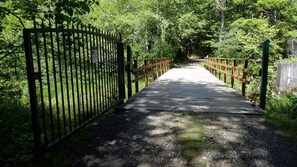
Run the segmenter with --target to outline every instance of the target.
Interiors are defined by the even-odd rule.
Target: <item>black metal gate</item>
[[[123,102],[125,94],[124,75],[124,48],[119,35],[104,32],[90,26],[76,25],[59,25],[54,28],[50,25],[45,26],[42,24],[41,28],[23,29],[24,38],[27,70],[27,75],[29,83],[30,100],[32,115],[32,123],[34,135],[35,151],[42,151],[60,141],[67,136],[104,112]]]

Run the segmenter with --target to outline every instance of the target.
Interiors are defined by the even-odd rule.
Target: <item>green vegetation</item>
[[[0,156],[0,163],[5,166],[7,164],[4,162],[13,162],[17,160],[17,158],[26,154],[30,153],[33,147],[33,137],[31,127],[30,111],[29,108],[15,101],[11,101],[3,100],[0,104],[0,112],[1,110],[0,119],[0,130],[1,134],[0,143],[1,147]]]
[[[271,99],[268,101],[266,118],[270,122],[276,125],[286,132],[289,136],[291,138],[297,143],[297,96],[290,94],[285,94],[281,96]]]

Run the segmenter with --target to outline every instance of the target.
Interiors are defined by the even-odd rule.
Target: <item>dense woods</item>
[[[104,30],[121,33],[123,37],[124,42],[131,45],[133,49],[134,57],[152,57],[171,56],[177,59],[182,59],[192,54],[202,57],[209,55],[217,55],[228,57],[259,58],[261,54],[261,43],[266,39],[271,39],[272,53],[271,57],[272,63],[281,57],[286,58],[290,53],[287,40],[296,37],[297,5],[296,0],[254,0],[250,1],[244,0],[172,0],[157,1],[145,0],[90,0],[86,1],[74,0],[61,0],[57,1],[45,0],[39,0],[17,1],[9,0],[1,2],[0,28],[1,34],[0,40],[1,44],[0,52],[1,88],[1,97],[6,96],[14,97],[24,95],[27,91],[26,86],[23,48],[22,29],[33,27],[33,20],[41,21],[64,22],[81,22],[85,24],[90,24]]]
[[[275,68],[274,64],[278,59],[291,57],[291,49],[287,40],[297,38],[297,0],[161,0],[39,0],[0,0],[0,7],[0,130],[0,134],[7,134],[0,138],[0,145],[10,145],[0,151],[1,157],[9,155],[10,160],[27,152],[32,146],[24,144],[32,140],[32,136],[22,132],[30,132],[30,121],[29,103],[24,50],[24,44],[22,30],[26,28],[32,28],[35,20],[39,27],[42,22],[55,24],[70,23],[80,23],[93,26],[106,31],[122,34],[123,42],[132,46],[133,58],[146,58],[171,57],[175,60],[186,60],[191,54],[202,58],[206,56],[221,57],[244,58],[254,59],[260,61],[262,52],[262,43],[267,39],[271,40],[270,71],[270,95],[275,94],[274,89]],[[258,88],[258,80],[251,83],[250,91]],[[12,155],[17,151],[17,155]]]

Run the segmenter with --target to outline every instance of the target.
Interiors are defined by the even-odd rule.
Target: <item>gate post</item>
[[[261,80],[260,97],[260,107],[264,110],[265,110],[266,102],[267,83],[268,71],[269,52],[269,45],[270,41],[268,40],[266,40],[263,44],[263,48],[262,65],[262,73]]]
[[[33,61],[32,50],[31,35],[29,30],[25,29],[23,29],[23,35],[25,51],[26,60],[27,76],[28,83],[29,87],[30,103],[31,111],[32,127],[34,140],[34,144],[35,154],[38,155],[38,153],[42,151],[41,148],[41,138],[39,120],[38,107],[36,91],[35,75],[34,70]]]
[[[132,91],[131,76],[131,47],[129,46],[127,46],[127,77],[128,97],[129,99],[132,95]]]
[[[125,98],[125,89],[124,72],[124,49],[123,44],[122,42],[118,42],[117,45],[117,52],[118,68],[118,83],[119,93],[119,97],[120,103],[124,103],[123,102]]]
[[[245,98],[246,92],[246,84],[247,76],[247,72],[243,71],[243,75],[242,79],[243,77],[242,86],[242,94]],[[246,58],[244,61],[244,69],[245,71],[248,67],[248,61]]]

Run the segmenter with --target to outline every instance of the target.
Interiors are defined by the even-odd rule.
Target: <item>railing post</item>
[[[247,73],[246,71],[248,67],[248,60],[244,60],[244,65],[243,74],[242,89],[242,94],[245,98],[246,89],[246,85]]]
[[[224,77],[224,83],[226,83],[227,77],[226,73],[228,72],[228,66],[227,68],[228,63],[228,59],[225,59],[225,63],[224,72],[225,70]]]
[[[262,64],[262,74],[261,78],[262,78],[261,82],[260,95],[260,107],[264,110],[265,110],[266,104],[266,96],[267,86],[268,70],[269,54],[269,45],[270,41],[268,40],[266,40],[263,45],[263,49]]]
[[[212,59],[211,57],[209,61],[210,73],[213,74],[213,68]]]
[[[158,65],[159,62],[156,63],[156,67],[157,79],[159,76],[159,63]]]
[[[125,87],[124,74],[125,76],[124,72],[125,68],[124,70],[124,48],[123,43],[119,42],[117,44],[117,53],[118,69],[118,79],[119,95],[119,99],[122,103],[125,98]]]
[[[144,70],[145,80],[145,86],[148,86],[148,82],[147,69],[147,60],[144,60],[144,64],[145,68]]]
[[[151,64],[151,70],[152,82],[154,81],[154,64]]]
[[[231,87],[234,88],[234,81],[235,69],[236,63],[236,59],[233,59],[232,62],[232,70],[231,83]]]
[[[218,59],[216,58],[214,59],[215,71],[215,77],[218,77],[218,64],[217,63]]]
[[[138,83],[139,77],[139,73],[137,70],[134,75],[135,75],[134,81],[135,83],[135,91],[136,93],[139,92],[139,81]],[[134,65],[133,69],[137,69],[138,67],[138,65],[137,60],[134,60]]]
[[[221,80],[221,76],[222,72],[221,74],[222,67],[223,59],[220,59],[219,63],[220,62],[219,68],[220,66],[219,73],[219,80]]]
[[[24,29],[23,32],[24,44],[25,48],[26,64],[27,72],[27,76],[29,87],[30,103],[31,111],[32,127],[34,139],[34,144],[35,154],[37,155],[42,151],[41,148],[41,138],[40,129],[39,118],[38,107],[36,91],[35,75],[34,70],[33,62],[32,49],[31,36],[30,32],[26,29]]]
[[[128,92],[128,97],[129,99],[132,95],[132,89],[131,74],[131,54],[132,56],[131,47],[129,46],[127,46],[127,80],[128,84],[127,82]]]

